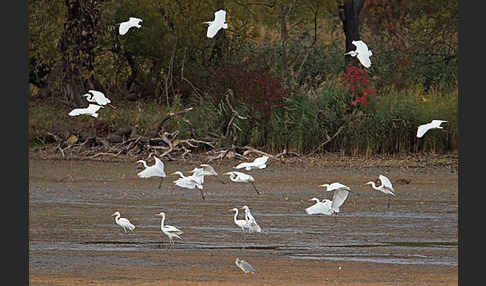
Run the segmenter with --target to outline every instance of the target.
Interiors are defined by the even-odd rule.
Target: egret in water
[[[236,225],[244,232],[247,227],[247,221],[245,220],[237,219],[238,214],[238,210],[237,208],[233,208],[229,210],[232,211],[234,211],[234,218],[233,220]]]
[[[190,172],[193,173],[199,173],[205,176],[218,176],[218,174],[213,167],[208,164],[200,164],[200,168],[195,168]],[[221,183],[225,184],[225,182],[221,180],[218,177],[218,179]]]
[[[250,175],[243,173],[235,171],[231,171],[233,172],[227,172],[223,174],[225,175],[229,175],[230,180],[234,182],[249,183],[252,185],[257,194],[261,194],[261,193],[256,187],[254,183],[254,178]]]
[[[394,189],[391,182],[387,177],[383,175],[379,175],[379,179],[381,183],[381,185],[376,187],[375,182],[372,181],[365,183],[371,185],[372,188],[376,190],[380,191],[386,194],[389,194],[393,196],[397,196],[394,193]],[[389,200],[388,198],[387,207],[388,209],[389,207]]]
[[[245,214],[246,228],[248,228],[248,232],[252,233],[255,232],[261,232],[262,230],[260,226],[257,223],[255,219],[252,215],[248,206],[247,207],[246,205],[241,208],[245,211]]]
[[[161,222],[161,231],[169,238],[170,244],[174,244],[173,238],[177,238],[182,240],[182,238],[178,235],[181,235],[183,232],[175,226],[167,225],[164,224],[165,220],[166,217],[164,212],[160,212],[160,213],[154,215],[159,216],[161,216],[162,217]]]
[[[418,127],[416,136],[417,138],[421,138],[428,130],[436,128],[439,129],[443,129],[442,125],[441,127],[440,125],[445,122],[447,122],[448,121],[440,120],[433,120],[429,123],[421,125]]]
[[[195,189],[197,187],[200,191],[203,200],[205,200],[205,195],[203,191],[204,176],[203,174],[199,172],[195,172],[190,176],[184,176],[182,172],[178,171],[175,172],[171,174],[174,175],[178,175],[181,177],[173,182],[178,186],[185,188],[191,189]]]
[[[114,216],[115,216],[115,223],[121,227],[126,234],[128,231],[132,231],[136,228],[135,227],[128,219],[124,218],[120,218],[120,213],[121,212],[117,211],[111,215]]]
[[[141,27],[140,23],[142,22],[142,19],[133,17],[129,17],[129,20],[124,22],[120,23],[119,30],[119,34],[121,35],[125,35],[128,31],[130,28],[134,27],[139,28]]]
[[[323,187],[325,187],[327,192],[333,192],[332,202],[331,205],[331,209],[334,215],[340,212],[340,207],[344,203],[348,196],[350,191],[351,191],[349,187],[340,183],[336,182],[335,183],[329,184],[323,184],[318,186]]]
[[[78,108],[74,109],[70,112],[69,113],[70,116],[76,116],[86,114],[84,115],[89,115],[96,118],[100,115],[96,112],[98,112],[102,106],[94,104],[89,104],[89,106],[85,108]]]
[[[308,201],[315,201],[315,204],[305,209],[305,212],[310,215],[322,214],[330,216],[334,213],[331,207],[332,205],[332,201],[325,199],[321,201],[319,201],[319,199],[314,197]]]
[[[154,165],[150,166],[146,165],[148,164],[143,160],[138,160],[137,163],[142,163],[145,168],[145,169],[137,174],[140,178],[160,177],[160,182],[158,188],[160,189],[162,182],[163,178],[167,176],[164,170],[164,164],[160,159],[155,156],[153,156],[155,161]]]
[[[207,37],[209,38],[213,38],[221,28],[226,29],[228,28],[227,24],[225,23],[226,19],[226,11],[222,10],[219,10],[214,13],[215,17],[214,21],[203,22],[209,25],[207,31]]]
[[[356,50],[345,53],[345,55],[349,54],[353,57],[357,57],[360,62],[364,67],[369,68],[371,65],[370,56],[372,56],[372,54],[371,50],[369,50],[367,46],[363,41],[359,40],[357,41],[352,41],[352,45],[353,44],[356,46]]]
[[[244,168],[248,171],[254,169],[262,169],[266,168],[266,163],[269,158],[268,156],[262,156],[257,158],[252,162],[246,162],[238,164],[236,167],[233,168],[238,169]]]
[[[256,270],[247,262],[237,257],[235,261],[235,263],[244,273],[249,274],[247,273],[255,274],[256,272]]]

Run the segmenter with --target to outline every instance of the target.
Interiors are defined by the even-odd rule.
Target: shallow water
[[[169,175],[158,190],[159,179],[140,179],[136,177],[137,165],[130,163],[118,163],[30,160],[29,212],[30,271],[63,272],[80,265],[102,265],[111,264],[131,266],[145,266],[155,264],[151,259],[140,257],[128,259],[127,255],[133,252],[167,251],[168,239],[160,233],[160,217],[154,215],[164,210],[167,215],[166,224],[174,225],[183,230],[182,238],[169,248],[173,250],[218,250],[259,251],[272,256],[285,257],[295,260],[360,261],[377,263],[457,266],[458,244],[458,175],[446,168],[421,169],[391,168],[342,168],[310,167],[304,168],[281,165],[270,166],[266,169],[249,171],[255,178],[257,187],[264,192],[258,196],[250,185],[233,183],[225,176],[219,175],[227,184],[220,183],[215,177],[207,177],[204,186],[207,200],[202,200],[199,191],[180,189],[171,182],[177,178]],[[331,196],[317,185],[336,181],[349,185],[358,194],[350,194],[337,217],[306,215],[304,209],[314,203],[309,201],[311,197],[328,198]],[[264,232],[244,235],[234,224],[230,208],[248,205]],[[410,184],[394,185],[398,197],[390,199],[390,208],[386,207],[388,197],[362,184],[375,178],[380,174],[386,174],[392,181],[402,178],[410,180]],[[118,210],[137,227],[133,233],[123,234],[110,215]],[[198,165],[179,162],[166,162],[166,174],[179,169],[185,173]],[[230,170],[234,164],[212,164],[220,174]],[[89,255],[72,255],[72,253],[89,253]],[[114,252],[120,255],[106,254]]]

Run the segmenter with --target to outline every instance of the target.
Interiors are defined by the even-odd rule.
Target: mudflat
[[[374,159],[301,161],[286,163],[270,159],[267,169],[243,171],[254,176],[256,187],[264,193],[258,196],[251,185],[231,182],[223,173],[232,169],[239,162],[230,160],[210,163],[220,175],[205,178],[204,189],[206,200],[202,200],[199,191],[179,188],[172,183],[178,176],[170,173],[178,170],[186,174],[201,162],[165,161],[166,176],[159,190],[159,179],[140,179],[135,174],[142,169],[134,162],[108,162],[29,159],[29,285],[313,285],[458,285],[458,179],[456,159],[434,157],[436,164],[428,164],[427,158],[378,160]],[[337,216],[307,215],[303,210],[312,204],[311,198],[331,198],[318,184],[341,182],[353,190]],[[243,233],[234,223],[231,208],[247,205],[262,229],[261,233]],[[363,183],[377,179],[379,174],[389,176],[398,196],[390,198]],[[177,226],[184,232],[172,246],[160,230],[161,217],[154,215],[162,211],[166,213],[166,224]],[[128,218],[137,228],[131,233],[125,233],[115,224],[112,215],[116,211],[120,211],[122,217]],[[234,264],[237,257],[249,262],[256,270],[256,274],[245,274]],[[239,219],[244,218],[240,210]]]

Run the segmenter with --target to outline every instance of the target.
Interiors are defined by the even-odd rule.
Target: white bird
[[[320,214],[329,215],[329,216],[333,214],[334,213],[331,207],[332,205],[332,201],[325,199],[321,201],[318,200],[320,199],[313,197],[315,198],[310,199],[310,201],[314,201],[317,202],[313,205],[305,209],[305,212],[310,215]]]
[[[203,190],[204,176],[202,173],[196,172],[189,176],[184,176],[182,172],[178,171],[175,172],[171,174],[174,175],[178,174],[181,177],[173,182],[178,186],[185,188],[191,189],[195,189],[197,187],[200,191],[203,200],[205,200],[205,196]]]
[[[237,219],[238,214],[238,210],[237,208],[233,208],[229,210],[232,211],[234,211],[234,219],[233,219],[235,224],[239,227],[240,227],[243,232],[245,232],[245,230],[247,227],[247,221],[245,220]]]
[[[111,103],[111,100],[106,97],[105,96],[102,92],[94,90],[89,90],[88,93],[84,94],[83,97],[86,97],[87,101],[95,103],[99,105],[103,106],[109,103]]]
[[[369,50],[367,46],[363,41],[359,40],[357,41],[352,41],[352,45],[353,43],[356,47],[356,50],[345,53],[345,55],[349,54],[354,57],[358,56],[357,57],[360,62],[364,67],[369,68],[371,65],[370,56],[372,56],[372,54],[371,50]]]
[[[391,182],[387,177],[383,175],[379,175],[379,180],[381,181],[381,185],[376,187],[375,182],[372,181],[365,183],[371,185],[372,188],[376,190],[380,191],[386,194],[390,194],[391,195],[396,196],[394,193],[394,189]],[[388,209],[389,207],[389,200],[388,198],[387,207]]]
[[[245,261],[240,259],[237,257],[235,261],[235,263],[243,272],[247,274],[248,273],[255,274],[256,272],[256,271],[249,263]]]
[[[196,173],[196,172],[201,174],[204,176],[218,176],[218,174],[213,167],[208,164],[200,164],[200,167],[202,168],[195,168],[190,172],[194,174]],[[218,179],[221,183],[225,184],[225,182],[218,178]]]
[[[435,128],[440,129],[444,129],[442,128],[444,127],[440,126],[443,122],[447,122],[448,121],[440,120],[433,120],[429,123],[421,125],[418,127],[416,136],[417,138],[421,138],[428,130]]]
[[[230,180],[234,182],[249,183],[252,185],[257,194],[261,194],[261,193],[256,187],[254,184],[254,178],[250,175],[241,172],[233,171],[231,172],[227,172],[223,174],[225,175],[229,175]]]
[[[132,231],[136,228],[135,227],[128,219],[124,218],[120,218],[120,213],[121,212],[117,211],[111,215],[114,216],[115,216],[115,223],[121,227],[124,231],[126,234],[128,231]]]
[[[252,215],[248,206],[247,207],[246,205],[241,208],[245,211],[245,215],[246,227],[250,233],[257,232],[261,232],[262,230],[260,226],[257,223],[255,219]]]
[[[89,106],[85,108],[78,108],[74,109],[70,112],[69,113],[70,116],[76,116],[86,114],[84,115],[89,115],[96,118],[100,115],[97,113],[102,106],[94,104],[89,104]]]
[[[331,210],[332,210],[334,215],[340,212],[340,207],[348,197],[350,191],[351,191],[349,187],[340,183],[336,182],[337,183],[318,185],[321,187],[325,187],[327,192],[333,191],[334,193],[333,194],[331,206]]]
[[[142,22],[142,19],[133,17],[129,17],[129,20],[124,22],[120,23],[119,30],[119,34],[121,35],[125,35],[128,31],[130,28],[134,27],[139,28],[141,27],[140,22]]]
[[[261,169],[266,168],[266,163],[269,158],[268,156],[262,156],[257,158],[252,162],[247,162],[238,164],[236,167],[233,168],[238,169],[244,168],[248,171],[252,169]]]
[[[170,242],[170,244],[173,244],[173,238],[177,238],[182,240],[182,238],[178,235],[181,235],[183,232],[175,226],[167,225],[164,224],[165,220],[165,214],[164,212],[160,212],[160,213],[154,215],[159,216],[161,216],[162,217],[161,222],[161,231],[169,238]]]
[[[214,21],[203,22],[209,25],[207,31],[207,37],[209,38],[213,38],[221,28],[226,29],[228,28],[227,24],[225,23],[226,19],[226,11],[222,10],[219,10],[214,13],[215,17]]]
[[[165,176],[166,178],[166,174],[164,170],[164,164],[160,159],[155,156],[153,156],[155,161],[154,165],[150,166],[148,166],[146,162],[143,160],[138,160],[137,163],[142,163],[145,168],[144,170],[138,173],[137,172],[137,176],[141,178],[160,177],[160,181],[159,188],[161,187],[162,181]]]

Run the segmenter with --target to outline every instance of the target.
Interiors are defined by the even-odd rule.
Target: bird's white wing
[[[74,109],[68,114],[71,116],[75,116],[85,114],[90,115],[94,117],[98,117],[98,114],[96,113],[101,107],[101,106],[94,104],[89,104],[89,106],[85,108],[80,108]]]
[[[165,225],[164,228],[165,231],[168,232],[179,234],[182,234],[183,232],[181,230],[174,226],[170,225]]]
[[[93,97],[96,103],[100,105],[105,105],[112,102],[101,92],[94,90],[89,90],[90,93],[93,94]]]
[[[129,17],[129,22],[134,24],[135,25],[140,24],[138,23],[142,22],[142,19],[134,17]]]
[[[209,38],[213,38],[221,28],[222,27],[218,25],[214,22],[210,23],[207,30],[207,37]]]
[[[239,164],[235,167],[233,168],[238,169],[245,168],[245,170],[252,170],[250,169],[254,168],[254,163],[252,162],[244,162]]]
[[[379,175],[379,178],[381,182],[384,187],[389,188],[393,191],[394,191],[391,181],[385,176],[383,175]]]
[[[215,18],[214,22],[217,23],[219,23],[221,25],[225,23],[226,19],[226,11],[222,10],[219,10],[214,13],[215,14]]]
[[[203,174],[207,176],[213,175],[217,176],[218,175],[214,168],[211,166],[207,164],[202,164],[199,166],[201,166],[203,170]]]
[[[327,189],[327,191],[331,191],[339,189],[344,189],[349,190],[351,189],[347,186],[337,182],[331,184],[330,185]]]
[[[421,125],[417,128],[417,132],[416,136],[417,138],[421,138],[430,128],[432,128],[430,123],[425,124]]]
[[[262,168],[266,167],[266,163],[269,158],[268,156],[261,156],[263,157],[259,157],[254,160],[253,163],[254,166],[262,166]]]
[[[126,22],[124,22],[120,23],[119,30],[119,34],[121,35],[125,35],[131,26],[130,27],[130,22],[128,21]]]
[[[176,184],[176,185],[184,188],[193,189],[196,187],[196,182],[193,181],[189,179],[185,178],[180,178],[173,182]]]
[[[154,156],[155,164],[157,168],[160,172],[160,174],[162,177],[166,177],[165,170],[164,172],[164,167],[165,167],[163,162],[158,158]]]
[[[331,209],[335,212],[339,212],[339,209],[340,207],[344,202],[347,198],[350,192],[344,189],[338,189],[334,191],[331,207]]]
[[[447,122],[448,121],[440,120],[432,120],[432,122],[430,123],[433,127],[437,128],[441,127],[440,126],[443,122]]]
[[[371,65],[371,61],[369,57],[369,55],[360,53],[358,53],[357,57],[360,62],[364,67],[369,68]]]
[[[319,214],[331,215],[332,213],[332,212],[330,204],[325,204],[321,202],[319,202],[305,209],[306,213],[310,215]]]

